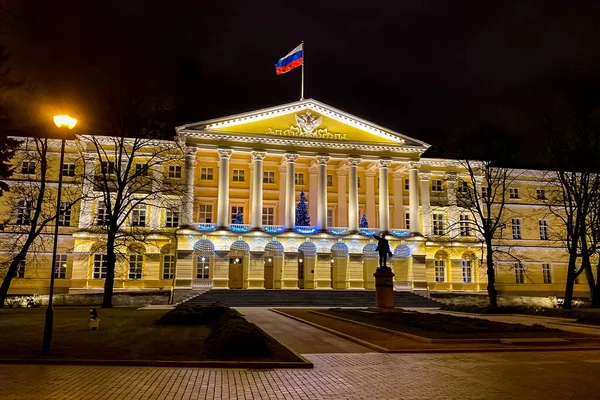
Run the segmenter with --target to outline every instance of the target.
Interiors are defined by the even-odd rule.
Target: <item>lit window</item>
[[[548,240],[549,238],[549,228],[547,220],[539,220],[539,225],[540,239],[543,240]]]
[[[472,261],[470,260],[462,260],[462,279],[463,283],[472,283],[473,281]]]
[[[332,187],[333,185],[333,176],[328,174],[327,177],[327,187]]]
[[[143,255],[129,255],[129,280],[137,280],[142,278]]]
[[[135,176],[148,177],[148,165],[143,163],[136,163],[135,166]]]
[[[21,167],[21,174],[29,175],[31,174],[35,174],[36,165],[36,161],[23,161]]]
[[[174,179],[181,179],[182,175],[182,169],[180,165],[170,165],[168,171],[168,177]]]
[[[542,264],[542,272],[543,276],[544,284],[551,284],[552,282],[552,274],[551,265],[549,264]]]
[[[102,203],[98,203],[98,207],[97,209],[96,216],[95,225],[100,226],[107,226],[109,223],[110,216],[107,207]]]
[[[515,239],[520,239],[522,238],[521,231],[521,220],[517,218],[513,218],[512,221],[512,238]]]
[[[16,278],[24,278],[25,276],[26,260],[22,260],[19,264],[15,275]]]
[[[434,260],[435,277],[435,281],[439,283],[442,283],[446,281],[445,264],[445,260],[441,259]]]
[[[536,199],[539,200],[547,200],[545,190],[543,189],[537,189],[536,192]]]
[[[213,168],[201,168],[201,174],[200,179],[203,180],[213,180]]]
[[[212,221],[212,205],[210,204],[200,204],[199,207],[199,222],[202,223],[211,223]]]
[[[145,204],[137,204],[133,209],[131,215],[131,226],[134,227],[142,227],[146,226],[146,214],[147,208]]]
[[[519,193],[519,189],[517,188],[509,188],[509,198],[512,199],[518,199],[520,198]]]
[[[515,280],[517,284],[521,284],[525,283],[525,271],[524,266],[520,263],[516,263],[514,264],[515,276]]]
[[[93,279],[105,279],[107,274],[107,255],[101,254],[95,254],[94,257],[93,275]]]
[[[432,215],[433,219],[433,234],[436,235],[445,235],[445,218],[444,214],[439,213],[435,213]]]
[[[30,224],[31,220],[30,220],[32,209],[32,200],[28,200],[22,199],[17,202],[16,213],[16,225],[25,225]]]
[[[166,211],[165,226],[171,228],[175,228],[179,227],[179,224],[180,214],[178,211],[168,210]]]
[[[470,216],[467,214],[461,214],[459,217],[459,232],[461,237],[468,237],[472,236],[472,227],[470,219]]]
[[[302,173],[295,173],[295,184],[298,185],[304,185],[304,174]]]
[[[265,225],[274,225],[274,207],[263,207],[262,224]]]
[[[65,279],[66,277],[67,261],[67,256],[66,254],[62,254],[60,255],[56,255],[55,259],[54,260],[54,277],[58,279]]]
[[[444,189],[443,188],[442,180],[432,180],[431,183],[431,188],[432,192],[440,192]]]
[[[240,170],[234,169],[233,172],[233,176],[232,178],[233,182],[244,182],[244,170]]]
[[[71,208],[69,203],[67,202],[61,202],[60,211],[58,221],[59,226],[70,226],[71,220]]]
[[[62,176],[73,177],[75,176],[75,164],[73,163],[64,163],[62,166]]]
[[[275,172],[273,171],[264,171],[263,174],[263,183],[272,184],[276,183],[275,182]]]
[[[244,207],[238,206],[232,206],[231,209],[231,223],[234,224],[238,213],[239,212],[242,216],[243,219],[244,211]],[[242,222],[241,222],[242,224],[244,223]]]
[[[101,170],[103,174],[106,174],[110,175],[115,174],[115,162],[113,161],[102,161],[101,164]]]
[[[210,257],[204,256],[198,256],[197,261],[197,269],[196,278],[199,279],[209,279],[209,275]]]
[[[175,256],[173,255],[164,255],[163,258],[163,279],[173,279],[175,275]]]

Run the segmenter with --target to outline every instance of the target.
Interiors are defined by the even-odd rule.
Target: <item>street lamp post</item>
[[[49,297],[48,306],[46,311],[42,349],[42,354],[46,355],[49,353],[52,336],[54,312],[53,307],[53,295],[55,275],[54,265],[55,263],[57,250],[59,222],[61,207],[62,175],[62,168],[64,161],[64,155],[66,135],[62,133],[61,142],[61,148],[59,168],[58,167],[59,175],[57,194],[56,214],[53,249],[51,264]],[[73,129],[77,122],[77,120],[67,115],[58,115],[53,117],[55,125],[59,128],[66,127],[69,129]]]

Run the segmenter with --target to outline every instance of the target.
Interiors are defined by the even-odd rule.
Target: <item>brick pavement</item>
[[[18,365],[0,365],[0,398],[5,399],[278,399],[395,399],[443,400],[447,399],[480,400],[513,399],[576,400],[597,399],[600,388],[600,352],[554,352],[550,353],[448,354],[312,354],[304,355],[316,364],[314,370],[219,370],[174,368]]]

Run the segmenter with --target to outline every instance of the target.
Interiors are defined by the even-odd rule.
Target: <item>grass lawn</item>
[[[101,329],[92,331],[88,330],[89,307],[55,307],[54,327],[50,358],[104,360],[154,360],[193,361],[212,360],[209,349],[203,342],[210,333],[209,326],[164,326],[155,324],[167,311],[163,310],[148,310],[140,311],[134,308],[98,309]],[[40,357],[45,315],[45,307],[36,309],[0,309],[0,358],[34,359]],[[297,361],[296,356],[277,342],[271,339],[269,343],[272,355],[269,359],[254,359],[251,361]]]
[[[436,314],[412,312],[382,313],[369,312],[365,310],[351,309],[330,309],[323,312],[329,315],[369,324],[420,336],[433,339],[473,339],[496,338],[538,338],[586,336],[549,328],[539,325],[528,326],[520,324],[511,324],[475,318],[459,317],[441,314]]]

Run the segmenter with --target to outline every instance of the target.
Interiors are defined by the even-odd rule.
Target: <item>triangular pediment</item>
[[[182,126],[177,131],[196,132],[200,131],[241,135],[284,137],[316,140],[326,142],[341,142],[410,147],[422,147],[424,151],[429,145],[423,142],[382,127],[312,99],[309,99],[283,105]]]

